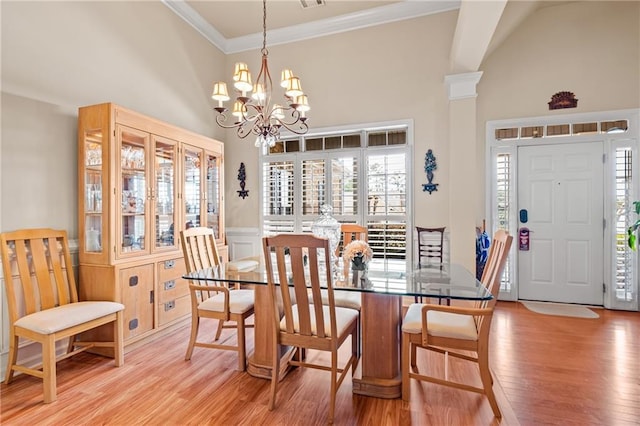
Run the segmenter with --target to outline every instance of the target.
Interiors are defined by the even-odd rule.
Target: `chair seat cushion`
[[[244,272],[251,271],[255,269],[259,266],[259,262],[255,260],[235,260],[227,263],[226,268],[230,271],[235,271]]]
[[[360,311],[361,309],[361,293],[356,291],[334,290],[334,301],[336,307],[340,307],[354,309]],[[321,291],[323,305],[328,305],[328,300],[327,289]]]
[[[229,310],[231,313],[240,314],[244,313],[250,310],[254,307],[254,290],[239,289],[229,291]],[[213,312],[224,312],[224,293],[219,293],[198,304],[198,309]]]
[[[475,321],[472,315],[459,314],[439,311],[428,311],[427,316],[428,334],[432,336],[453,338],[474,341],[478,339],[478,335]],[[422,307],[425,304],[414,304],[410,305],[405,316],[402,327],[402,331],[407,333],[416,334],[422,333]]]
[[[352,322],[357,320],[359,316],[359,312],[355,309],[335,307],[336,319],[336,327],[338,335],[342,335]],[[331,328],[329,307],[323,305],[324,326],[325,332],[329,338],[331,336]],[[292,311],[294,319],[294,328],[295,332],[300,332],[298,309],[298,304],[292,306]],[[313,335],[317,335],[317,329],[315,321],[315,316],[313,313],[314,305],[309,305],[309,310],[312,312],[311,317],[311,329]],[[284,317],[280,323],[281,330],[286,331],[286,322]]]
[[[34,332],[46,335],[52,334],[89,321],[96,319],[124,310],[124,305],[116,302],[102,301],[82,301],[63,305],[33,313],[25,316],[19,319],[15,322],[15,326],[30,330]]]

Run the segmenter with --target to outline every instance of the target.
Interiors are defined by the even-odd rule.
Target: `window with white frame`
[[[368,229],[369,239],[376,259],[401,260],[404,268],[407,253],[411,253],[406,232],[412,228],[409,222],[411,184],[410,179],[410,159],[409,128],[407,124],[384,127],[353,129],[341,132],[286,138],[280,141],[262,157],[262,230],[264,235],[291,232],[310,232],[312,223],[318,218],[322,204],[330,204],[333,208],[333,215],[339,222],[364,224]]]

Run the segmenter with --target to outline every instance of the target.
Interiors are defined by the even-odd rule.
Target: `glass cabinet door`
[[[213,229],[216,240],[217,239],[221,238],[220,225],[220,208],[221,204],[220,189],[220,156],[210,153],[206,153],[206,194],[205,198],[206,204],[206,226]]]
[[[155,230],[154,245],[154,250],[170,249],[176,249],[178,241],[175,227],[176,217],[176,202],[177,192],[176,187],[177,183],[176,174],[177,143],[171,140],[154,137],[154,186],[152,189],[152,194]]]
[[[85,226],[84,233],[85,236],[84,247],[85,252],[94,253],[100,253],[102,249],[103,215],[103,206],[102,202],[103,196],[103,188],[102,184],[103,172],[103,138],[101,130],[85,131],[84,144],[84,222]]]
[[[148,251],[146,244],[147,213],[149,193],[147,179],[147,151],[149,143],[149,134],[118,125],[118,130],[120,154],[120,179],[119,186],[121,198],[121,205],[119,209],[120,227],[120,233],[117,244],[120,253],[124,255]]]
[[[202,177],[202,156],[203,154],[201,149],[185,146],[184,151],[184,192],[183,196],[184,204],[185,221],[184,228],[187,229],[201,226],[202,190],[201,175]]]

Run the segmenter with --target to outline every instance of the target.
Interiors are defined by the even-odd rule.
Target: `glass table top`
[[[463,300],[487,300],[492,299],[491,293],[476,279],[475,274],[459,264],[444,264],[440,267],[431,265],[426,267],[412,269],[408,272],[400,271],[386,271],[381,268],[376,268],[375,259],[367,271],[353,271],[349,270],[347,276],[338,278],[334,283],[334,289],[339,290],[409,296],[458,299]],[[257,265],[253,270],[245,271],[232,270],[228,263],[219,267],[203,269],[182,276],[186,279],[191,280],[263,285],[267,285],[267,275],[265,266],[261,264]]]

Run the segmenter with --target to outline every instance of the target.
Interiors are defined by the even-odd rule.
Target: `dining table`
[[[410,268],[389,267],[389,263],[374,259],[365,271],[355,271],[336,267],[333,283],[334,291],[357,292],[361,295],[361,358],[352,380],[352,390],[354,394],[389,399],[401,397],[401,334],[403,298],[421,298],[425,300],[455,300],[478,301],[491,299],[492,295],[473,273],[463,266],[455,263],[439,264]],[[239,270],[229,264],[223,264],[217,267],[199,270],[183,275],[186,280],[222,282],[243,286],[252,285],[255,290],[254,317],[254,352],[248,359],[247,372],[253,376],[267,379],[271,378],[273,346],[273,321],[269,301],[266,269],[263,262],[258,262],[249,270]],[[288,366],[286,360],[293,356],[293,348],[281,347],[281,377],[285,376]]]

